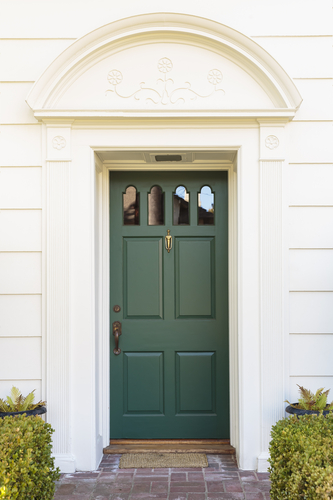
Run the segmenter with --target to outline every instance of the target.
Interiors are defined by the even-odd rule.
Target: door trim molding
[[[109,441],[110,417],[110,337],[109,333],[110,323],[109,309],[110,297],[109,234],[109,170],[129,170],[129,164],[114,166],[100,160],[96,153],[99,149],[94,149],[92,153],[92,159],[96,176],[94,187],[95,206],[99,215],[96,227],[96,259],[98,263],[96,271],[96,305],[99,309],[96,315],[97,327],[101,337],[99,358],[103,361],[98,368],[101,378],[100,399],[102,403],[102,418],[100,424],[101,434],[103,438],[102,447],[107,446]],[[229,384],[230,396],[230,443],[239,451],[239,407],[238,403],[239,393],[238,366],[238,261],[238,233],[237,196],[238,192],[237,181],[237,163],[240,153],[240,148],[229,148],[237,153],[234,162],[217,163],[207,169],[217,171],[228,170],[228,210],[229,292],[229,368],[230,380]],[[193,147],[187,148],[163,147],[163,152],[190,149],[204,151],[225,151],[225,148],[217,147]],[[125,151],[138,150],[138,146],[134,148],[108,148],[108,151]],[[132,170],[148,170],[143,165],[133,164]],[[149,151],[162,151],[160,148],[146,146],[142,149]],[[179,170],[181,168],[172,166],[163,170]],[[149,171],[160,170],[151,165]],[[197,170],[205,170],[204,165],[198,166]]]

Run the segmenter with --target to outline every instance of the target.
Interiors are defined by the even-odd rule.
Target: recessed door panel
[[[162,255],[162,238],[125,238],[124,241],[124,304],[126,317],[131,318],[162,318],[163,314],[163,310],[162,306],[163,300]]]
[[[163,414],[163,376],[164,372],[163,367],[163,353],[159,352],[139,352],[133,353],[124,352],[124,415]]]
[[[216,356],[214,352],[178,352],[176,355],[176,382],[177,414],[206,414],[208,413],[215,414],[216,408],[216,386],[215,382],[216,374]]]
[[[195,238],[176,238],[176,310],[178,318],[191,318],[198,317],[205,318],[210,318],[214,317],[215,305],[215,263],[214,238],[199,237]]]

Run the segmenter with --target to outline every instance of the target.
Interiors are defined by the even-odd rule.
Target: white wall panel
[[[331,29],[325,37],[310,37],[306,36],[292,37],[262,37],[256,41],[261,45],[276,59],[292,78],[303,77],[311,78],[326,77],[333,77],[333,71],[332,65],[327,62],[332,60],[332,39],[330,35]]]
[[[332,361],[333,343],[333,335],[290,335],[290,375],[309,375],[319,375],[324,376],[333,375],[333,365]]]
[[[79,0],[58,0],[56,4],[39,0],[15,0],[2,0],[5,15],[0,16],[0,31],[3,37],[51,37],[72,36],[77,37],[115,19],[148,12],[164,11],[175,12],[185,12],[212,19],[233,27],[250,35],[258,33],[297,34],[309,33],[313,34],[330,33],[332,20],[331,15],[332,6],[330,0],[321,0],[317,2],[310,0],[281,0],[278,5],[263,0],[252,2],[245,0],[235,0],[231,2],[227,0],[207,0],[203,2],[195,2],[188,0],[168,0],[167,5],[155,0],[142,0],[138,2],[110,2],[106,0],[92,0],[83,2]]]
[[[333,205],[333,164],[323,164],[305,165],[307,164],[295,165],[288,165],[289,183],[289,205]]]
[[[288,214],[289,226],[289,244],[290,248],[333,248],[333,207],[291,207]]]
[[[0,102],[1,116],[0,121],[2,124],[13,123],[36,123],[37,121],[34,117],[33,112],[25,101],[26,98],[33,84],[26,82],[11,82],[9,83],[0,83]]]
[[[12,386],[18,387],[24,397],[25,396],[35,389],[35,402],[39,402],[42,398],[41,387],[41,380],[35,379],[37,380],[26,380],[23,379],[19,380],[1,380],[0,387],[0,398],[5,398],[8,394],[9,396]]]
[[[0,47],[1,81],[27,81],[32,82],[36,80],[62,51],[69,46],[72,41],[68,40],[21,40],[23,39],[8,40],[0,39]],[[31,16],[28,17],[30,22]]]
[[[41,208],[42,204],[42,167],[19,167],[15,168],[9,167],[2,167],[0,170],[0,208]]]
[[[0,166],[41,166],[41,125],[2,125],[0,128],[0,147],[1,151],[0,160]]]
[[[41,237],[42,229],[42,214],[41,210],[0,210],[0,232],[1,236],[0,241],[0,251],[41,251],[42,247]]]
[[[14,337],[25,336],[41,336],[41,316],[42,312],[41,307],[41,295],[0,295],[0,336],[10,336]]]
[[[291,122],[287,127],[288,132],[289,152],[289,162],[294,163],[333,163],[333,149],[329,146],[332,144],[333,126],[333,122]]]
[[[31,379],[41,379],[41,338],[0,338],[1,363],[0,364],[0,380]]]
[[[290,262],[290,290],[296,291],[299,290],[307,290],[309,291],[320,290],[324,291],[327,290],[333,291],[333,250],[316,250],[290,250],[289,254]]]
[[[15,253],[5,252],[0,254],[0,294],[8,294],[41,293],[41,252],[19,252]]]
[[[332,120],[333,110],[333,89],[332,87],[333,79],[325,79],[321,80],[317,79],[296,79],[294,83],[297,87],[303,99],[303,101],[296,115],[295,120]]]
[[[291,292],[289,295],[290,327],[290,333],[333,333],[333,292]]]
[[[299,377],[295,377],[290,377],[289,382],[289,394],[286,395],[287,398],[291,403],[296,402],[299,398],[299,389],[297,386],[297,384],[311,390],[313,392],[320,388],[331,389],[328,398],[328,402],[331,402],[333,399],[333,377]]]

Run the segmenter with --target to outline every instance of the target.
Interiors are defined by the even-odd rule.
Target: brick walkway
[[[58,500],[141,500],[147,499],[170,500],[235,500],[268,500],[270,486],[268,474],[238,470],[233,456],[213,455],[208,455],[209,468],[181,469],[118,469],[120,455],[105,455],[98,470],[94,472],[79,472],[72,474],[64,474],[56,486],[56,493],[54,498]]]

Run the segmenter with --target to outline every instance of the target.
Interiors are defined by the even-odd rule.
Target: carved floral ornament
[[[163,76],[158,78],[156,83],[156,87],[147,87],[145,82],[141,82],[138,89],[129,95],[123,95],[118,91],[118,87],[121,83],[123,79],[122,73],[116,69],[112,69],[108,74],[107,79],[113,88],[106,90],[106,94],[110,92],[115,94],[119,97],[125,99],[133,98],[138,101],[144,99],[146,103],[160,104],[165,105],[169,104],[184,103],[189,100],[195,100],[198,98],[202,99],[207,98],[218,92],[223,96],[225,92],[223,89],[218,87],[222,80],[223,76],[219,69],[212,69],[208,72],[207,79],[211,87],[210,92],[204,95],[200,94],[193,89],[191,82],[185,82],[183,87],[176,87],[173,79],[167,77],[167,73],[171,72],[173,68],[173,63],[169,58],[165,57],[158,60],[157,69]]]
[[[272,150],[277,148],[279,145],[279,139],[274,135],[270,135],[266,137],[265,141],[265,145],[267,148]]]
[[[63,149],[66,145],[66,141],[64,137],[60,136],[57,136],[53,138],[52,142],[53,148],[59,150]]]

